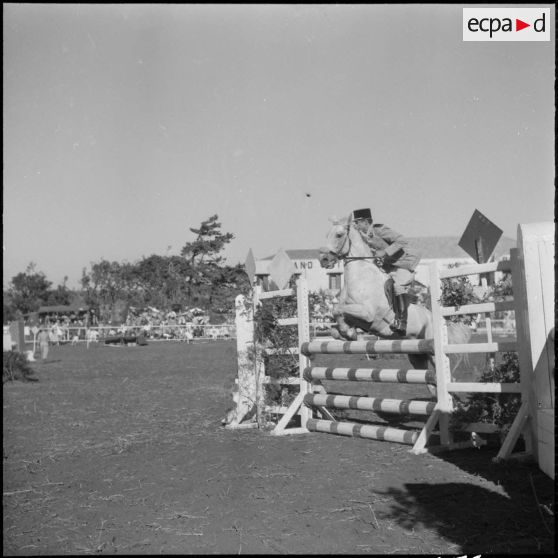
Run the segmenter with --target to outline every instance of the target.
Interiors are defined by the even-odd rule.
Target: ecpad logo
[[[550,27],[551,23],[550,8],[463,8],[463,41],[550,41]]]

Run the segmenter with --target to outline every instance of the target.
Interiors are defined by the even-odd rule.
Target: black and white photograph
[[[555,555],[555,4],[343,3],[304,4],[182,3],[4,3],[3,16],[3,556],[260,554]]]

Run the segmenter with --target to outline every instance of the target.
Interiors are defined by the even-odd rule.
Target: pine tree
[[[198,229],[194,228],[188,229],[198,237],[192,242],[186,243],[181,250],[181,255],[187,259],[192,267],[200,266],[203,264],[213,264],[218,265],[222,263],[224,258],[218,255],[230,241],[234,239],[234,235],[230,233],[223,234],[220,230],[222,224],[218,222],[218,215],[216,214],[203,221]]]

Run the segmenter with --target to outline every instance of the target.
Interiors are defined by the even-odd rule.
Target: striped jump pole
[[[399,340],[350,341],[332,340],[327,341],[315,340],[302,343],[300,351],[307,356],[314,354],[369,354],[373,353],[382,354],[390,353],[415,354],[433,354],[434,350],[434,341],[431,339],[403,339]]]
[[[354,423],[348,422],[335,422],[326,420],[312,419],[308,419],[306,427],[310,431],[336,434],[341,435],[387,441],[397,443],[414,444],[418,438],[419,434],[417,431],[409,431],[388,427]]]
[[[324,393],[309,393],[304,396],[303,403],[308,407],[356,410],[411,415],[429,416],[428,423],[433,423],[437,413],[435,401],[400,400],[349,395],[335,395]],[[365,340],[361,341],[313,340],[301,344],[300,352],[305,355],[326,354],[434,354],[434,339],[402,339],[400,340]],[[303,377],[310,382],[320,382],[324,380],[339,381],[359,381],[422,384],[436,384],[436,371],[424,369],[382,369],[327,367],[306,367]],[[309,418],[305,427],[310,431],[328,433],[414,445],[420,437],[420,431],[367,424],[359,424],[351,422]]]
[[[304,403],[313,406],[321,406],[330,408],[363,410],[368,411],[376,411],[406,415],[410,414],[417,415],[430,415],[435,409],[436,403],[431,401],[405,400],[344,395],[332,395],[326,393],[322,394],[307,394],[304,398]]]
[[[380,369],[358,368],[309,367],[304,370],[304,376],[307,381],[317,380],[348,381],[359,381],[416,384],[436,384],[436,376],[435,371],[424,369]]]

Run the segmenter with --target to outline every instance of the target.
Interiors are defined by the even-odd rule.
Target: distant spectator
[[[191,326],[187,326],[189,327],[186,327],[184,335],[185,336],[185,340],[189,345],[192,341],[194,336],[193,333]]]
[[[50,334],[50,341],[55,345],[59,345],[61,330],[58,325],[58,320],[53,326],[51,329]]]
[[[47,359],[49,350],[49,345],[50,339],[49,332],[44,328],[40,328],[37,339],[39,343],[39,345],[41,352],[41,357],[43,361]]]
[[[91,325],[96,326],[98,325],[98,319],[95,311],[93,308],[90,313],[90,317]]]

